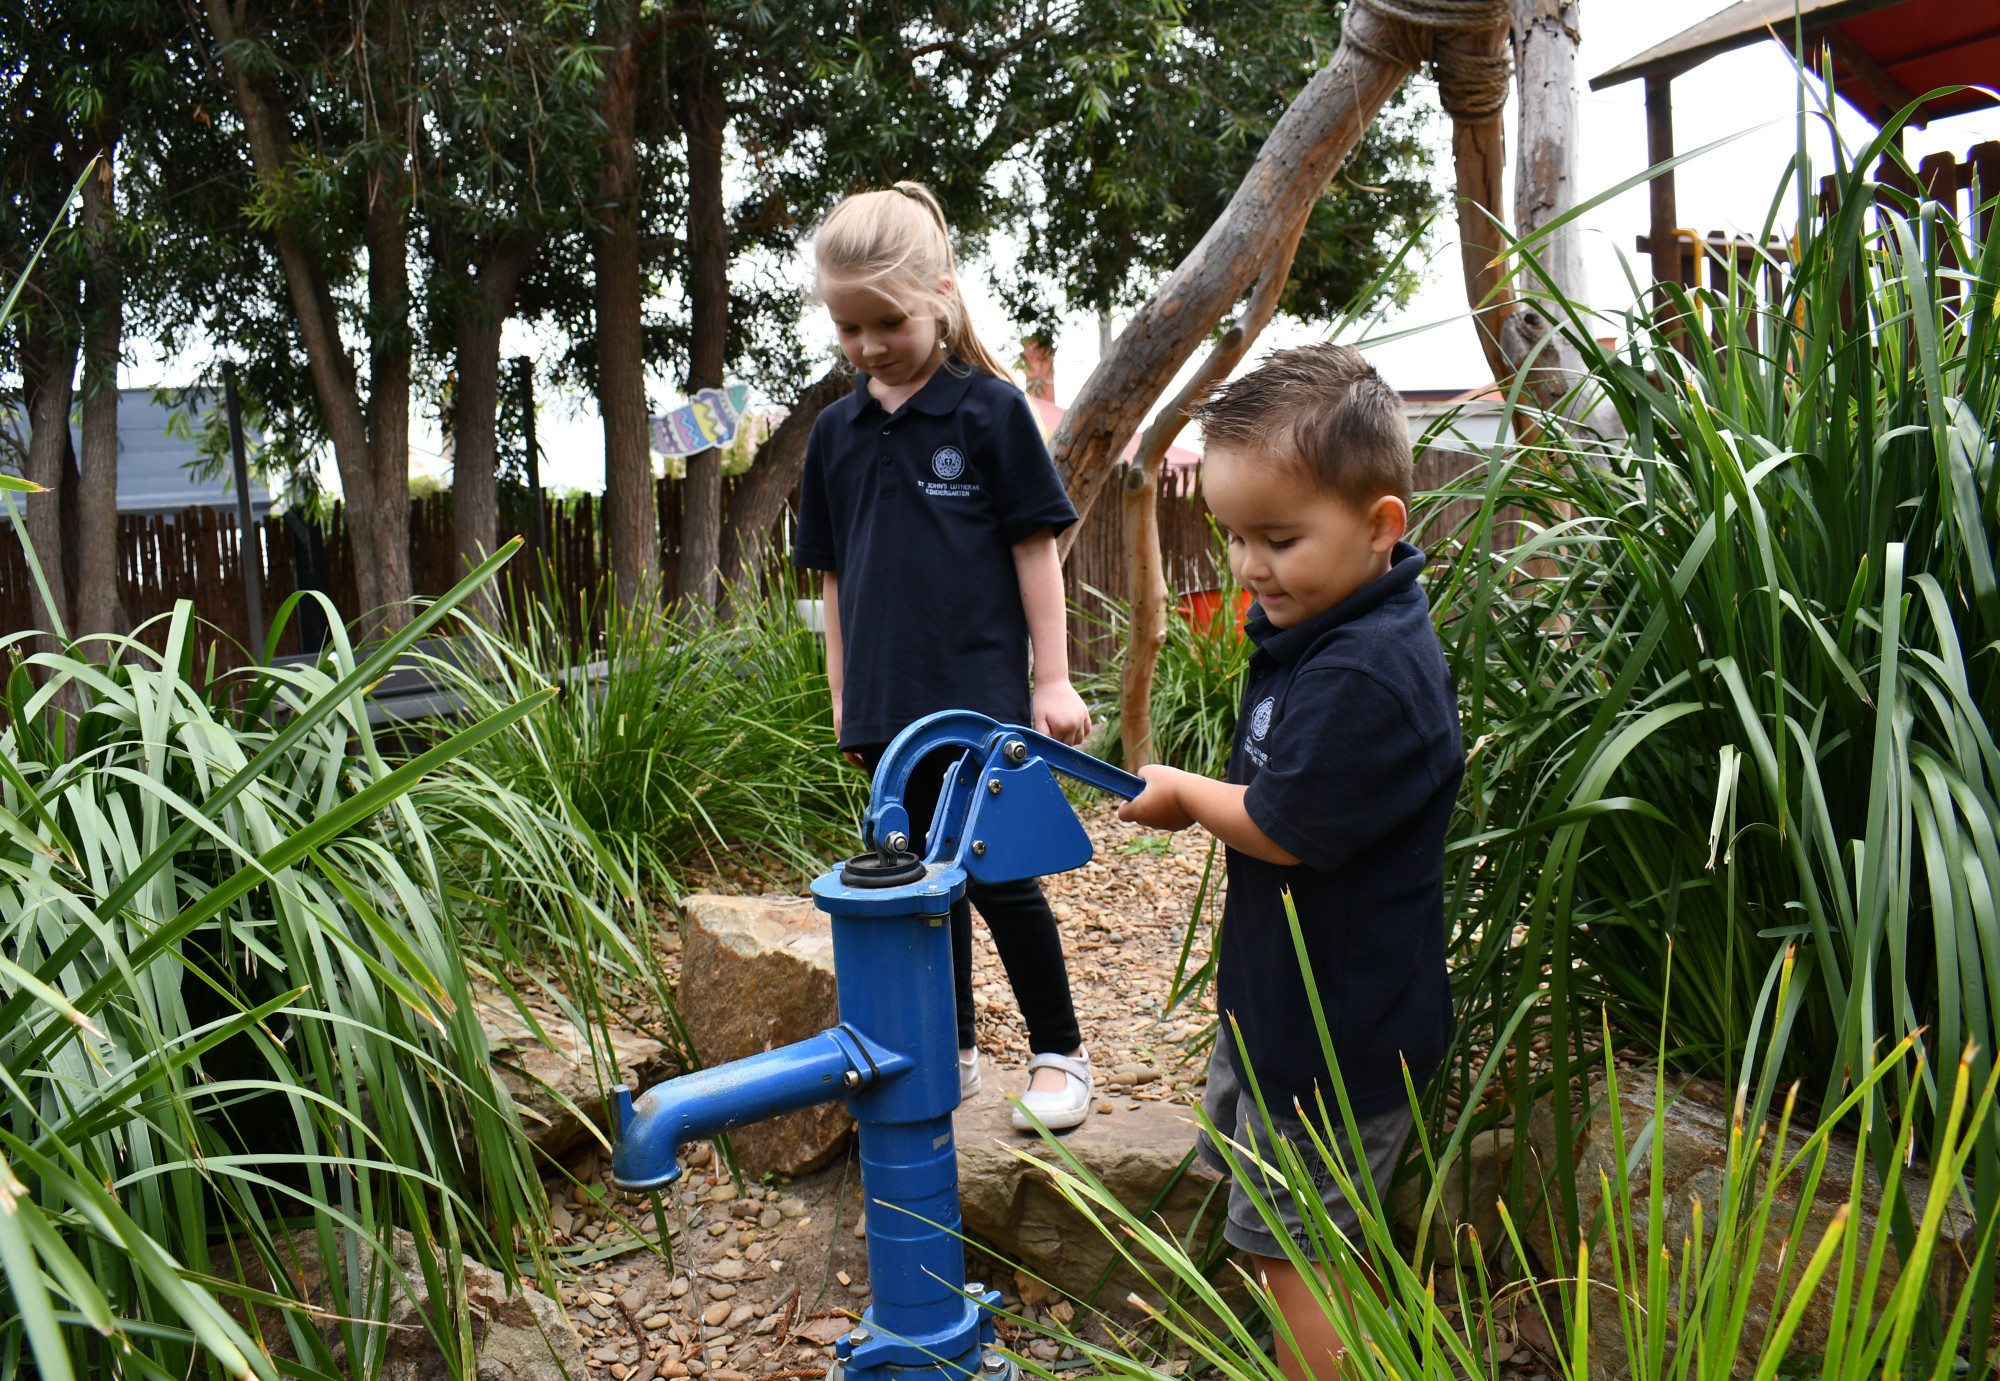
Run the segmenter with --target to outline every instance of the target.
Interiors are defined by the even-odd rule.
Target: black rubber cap
[[[885,859],[878,851],[855,855],[845,862],[841,871],[841,881],[846,886],[865,889],[898,887],[922,880],[926,871],[924,862],[914,853],[898,852]]]

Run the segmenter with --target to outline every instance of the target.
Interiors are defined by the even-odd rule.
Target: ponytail
[[[948,226],[941,206],[928,188],[914,181],[898,181],[890,190],[853,194],[843,200],[823,223],[815,239],[816,279],[871,288],[898,303],[936,302],[941,322],[941,341],[963,363],[1013,384],[1015,376],[977,335],[961,291]],[[940,297],[936,289],[940,280],[949,280],[951,289]]]

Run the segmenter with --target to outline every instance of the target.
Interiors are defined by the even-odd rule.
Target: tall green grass
[[[491,575],[512,551],[495,557],[371,656],[359,657],[341,636],[319,667],[254,668],[198,686],[191,678],[193,614],[184,602],[166,622],[163,654],[128,636],[23,656],[30,634],[10,639],[0,761],[0,1264],[0,1364],[41,1375],[278,1375],[266,1348],[290,1349],[303,1375],[372,1374],[384,1355],[390,1233],[412,1233],[431,1279],[431,1333],[449,1366],[470,1365],[457,1253],[470,1251],[514,1275],[517,1250],[540,1259],[546,1201],[528,1143],[492,1070],[472,999],[476,978],[502,989],[506,926],[531,925],[592,956],[630,954],[588,837],[461,760],[542,705],[531,695],[403,762],[386,759],[369,732],[362,694],[402,651]],[[302,1232],[330,1266],[331,1315],[287,1301],[292,1242]],[[280,1305],[286,1337],[265,1337],[245,1301]],[[245,1282],[279,1280],[267,1298]]]
[[[1618,414],[1623,440],[1596,438],[1558,414],[1532,418],[1537,444],[1507,452],[1439,497],[1474,505],[1430,591],[1465,721],[1468,776],[1447,859],[1462,1053],[1432,1091],[1435,1107],[1479,1108],[1478,1058],[1525,1003],[1534,1016],[1513,1031],[1505,1103],[1487,1100],[1483,1121],[1510,1110],[1520,1126],[1539,1090],[1570,1083],[1592,1042],[1576,1014],[1603,1002],[1622,1040],[1660,1042],[1674,1067],[1735,1078],[1764,1034],[1786,1037],[1761,1080],[1803,1078],[1809,1114],[1830,1119],[1866,1086],[1868,1146],[1885,1179],[1897,1152],[1895,1110],[1909,1109],[1914,1144],[1943,1160],[1964,1140],[1980,1233],[1989,1232],[2000,1195],[2000,1123],[1985,1100],[1956,1104],[1950,1060],[1968,1050],[1970,1086],[1986,1088],[2000,1036],[2000,757],[1990,728],[2000,703],[2000,585],[1994,572],[2000,496],[1993,472],[2000,371],[1994,312],[2000,249],[1933,202],[1877,190],[1865,171],[1893,142],[1894,124],[1834,175],[1838,206],[1819,214],[1803,159],[1773,200],[1772,221],[1792,201],[1805,213],[1777,298],[1674,287],[1661,310],[1628,316],[1624,349],[1605,352],[1585,308],[1549,293],[1544,303],[1589,364],[1589,387]],[[1978,1265],[1969,1338],[1983,1357],[1993,1287],[1991,1254]],[[1905,1041],[1930,1058],[1896,1060],[1866,1085],[1879,1054]],[[1780,984],[1783,956],[1797,954],[1798,981]],[[1526,1167],[1516,1164],[1512,1198],[1518,1212]]]
[[[500,631],[472,629],[439,674],[465,695],[477,717],[546,691],[554,695],[511,728],[482,742],[467,760],[512,789],[586,828],[627,867],[670,889],[687,869],[810,877],[855,839],[869,783],[836,751],[822,641],[797,615],[797,583],[781,575],[732,592],[730,622],[687,620],[665,607],[620,610],[602,594],[572,610],[542,602],[521,607]]]
[[[1946,1210],[1966,1181],[1995,1102],[1996,1077],[1975,1078],[1973,1052],[1943,1070],[1930,1165],[1920,1171],[1926,1212],[1904,1231],[1880,1213],[1864,1156],[1855,1156],[1844,1186],[1831,1172],[1843,1121],[1890,1138],[1889,1192],[1898,1192],[1918,1124],[1919,1088],[1899,1077],[1919,1051],[1910,1035],[1856,1071],[1842,1101],[1806,1130],[1796,1088],[1773,1104],[1767,1072],[1786,1065],[1785,1032],[1768,1030],[1719,1163],[1695,1204],[1674,1201],[1661,1142],[1673,1095],[1663,1054],[1652,1062],[1646,1118],[1629,1124],[1607,1027],[1600,1068],[1605,1099],[1597,1133],[1610,1149],[1598,1187],[1600,1209],[1552,1280],[1524,1285],[1490,1273],[1492,1249],[1468,1223],[1449,1234],[1451,1250],[1433,1259],[1431,1221],[1444,1211],[1449,1170],[1471,1147],[1471,1121],[1433,1141],[1419,1118],[1409,1155],[1428,1173],[1413,1237],[1345,1149],[1359,1132],[1340,1084],[1298,1110],[1307,1141],[1280,1140],[1259,1155],[1196,1114],[1346,1351],[1337,1375],[1356,1381],[1500,1377],[1514,1349],[1508,1318],[1517,1310],[1540,1323],[1549,1371],[1569,1381],[1614,1374],[1640,1381],[1768,1381],[1780,1374],[1846,1381],[1951,1376],[1974,1325],[1975,1292],[1962,1289],[1937,1317],[1934,1264],[1961,1245],[1945,1236]],[[1111,1193],[1058,1138],[1044,1132],[1053,1187],[1106,1239],[1145,1285],[1125,1302],[1148,1320],[1138,1329],[1113,1324],[1108,1347],[1052,1317],[1023,1322],[1075,1349],[1097,1373],[1149,1381],[1176,1374],[1277,1381],[1277,1355],[1299,1337],[1264,1285],[1239,1263],[1217,1265],[1207,1243],[1222,1212],[1219,1192],[1181,1237]],[[1291,1240],[1264,1185],[1266,1173],[1300,1206],[1305,1245]],[[1348,1234],[1327,1214],[1318,1185],[1331,1181],[1354,1208],[1359,1230]],[[1500,1204],[1502,1239],[1525,1258],[1529,1218]],[[1814,1353],[1798,1347],[1809,1307],[1829,1323]],[[1494,1050],[1475,1072],[1478,1085],[1505,1079],[1505,1050]],[[1561,1211],[1553,1197],[1535,1197],[1526,1212],[1548,1221]],[[1987,1224],[1971,1246],[1975,1258],[1992,1254],[1995,1230]],[[1271,1106],[1251,1067],[1245,1081],[1268,1117]],[[1806,1211],[1825,1193],[1839,1204],[1828,1218]],[[1777,979],[1780,1006],[1795,975],[1784,965]],[[1318,1014],[1319,1036],[1336,1071],[1324,1014]],[[1026,1355],[1023,1368],[1051,1381],[1054,1374]],[[1771,1284],[1769,1299],[1752,1302],[1759,1281]]]

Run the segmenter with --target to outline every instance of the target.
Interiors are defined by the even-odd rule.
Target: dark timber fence
[[[242,581],[243,544],[233,511],[193,507],[173,515],[120,515],[118,552],[120,594],[127,617],[135,629],[171,612],[179,599],[189,600],[198,619],[192,652],[198,676],[213,656],[218,669],[242,664],[250,635]],[[359,615],[353,568],[340,509],[336,504],[329,521],[316,529],[296,516],[271,516],[259,523],[255,543],[267,619],[305,582],[326,593],[344,618]],[[1120,510],[1114,493],[1090,515],[1066,566],[1066,592],[1085,617],[1073,622],[1073,653],[1080,671],[1116,660],[1101,595],[1124,598],[1125,559]],[[608,567],[599,498],[547,500],[545,514],[554,587],[569,609],[595,590]],[[1178,594],[1217,584],[1207,511],[1190,474],[1160,497],[1162,539],[1171,584]],[[413,499],[409,518],[412,591],[421,597],[445,594],[465,571],[456,551],[450,495]],[[29,630],[31,576],[15,530],[0,523],[0,632]],[[664,595],[676,597],[681,507],[680,484],[669,477],[659,484]],[[279,637],[278,653],[301,653],[301,619],[296,613]],[[499,537],[511,539],[528,515],[503,509]],[[164,619],[141,634],[147,645],[164,650]],[[526,581],[533,569],[525,552],[512,565],[513,579]],[[725,482],[724,511],[734,484]]]

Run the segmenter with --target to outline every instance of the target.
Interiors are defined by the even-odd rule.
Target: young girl
[[[970,709],[1077,744],[1089,733],[1089,713],[1068,680],[1064,592],[1054,536],[1076,520],[1024,395],[974,332],[959,290],[943,211],[924,186],[903,181],[890,190],[850,196],[832,212],[816,236],[817,288],[858,377],[853,393],[819,415],[808,444],[794,562],[822,572],[830,687],[837,738],[848,759],[872,773],[888,743],[910,722],[941,709]],[[1027,1025],[1032,1056],[1024,1102],[1051,1129],[1078,1126],[1093,1106],[1091,1069],[1074,1015],[1057,924],[1037,880],[968,888],[992,934]],[[963,900],[951,912],[961,1088],[967,1097],[981,1086],[971,983],[971,910]],[[958,751],[928,757],[910,781],[906,802],[918,853],[944,778]]]

